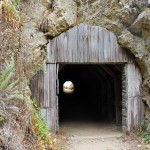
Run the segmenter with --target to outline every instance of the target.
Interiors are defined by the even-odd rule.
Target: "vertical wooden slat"
[[[98,49],[99,55],[99,62],[104,62],[104,41],[103,36],[104,32],[103,34],[104,31],[103,28],[100,27],[99,29],[99,33],[98,37],[99,35],[99,40],[98,44],[99,44],[98,48],[100,49]]]
[[[74,34],[72,39],[73,41],[72,48],[73,46],[72,52],[72,56],[73,62],[77,62],[77,44],[78,46],[77,41],[77,27],[73,27],[75,28],[71,30],[74,30],[72,31]]]
[[[91,27],[90,32],[89,39],[88,43],[89,41],[88,45],[89,43],[89,57],[90,57],[89,61],[92,62],[98,62],[99,58],[98,60],[99,54],[99,50],[98,52],[99,48],[99,31],[98,33],[99,29],[98,27]]]
[[[110,47],[111,59],[110,57],[111,62],[115,62],[116,56],[116,38],[114,34],[110,32],[109,34],[110,38]]]
[[[47,64],[49,69],[49,99],[48,102],[49,100],[49,105],[51,108],[56,107],[56,64]]]
[[[46,118],[47,126],[49,127],[52,132],[52,133],[56,133],[57,128],[56,130],[57,125],[56,118],[56,108],[46,108]]]
[[[56,44],[56,40],[57,38],[52,39],[54,40],[50,40],[47,46],[47,63],[54,63],[57,61],[56,54],[57,56],[56,52],[57,51],[56,47],[57,49]]]
[[[141,106],[143,105],[141,95],[142,95],[141,90],[141,85],[142,81],[141,74],[137,66],[134,65],[136,64],[127,64],[127,93],[128,107],[127,116],[128,116],[127,120],[128,130],[130,131],[132,130],[134,126],[138,126],[140,123],[142,118],[141,117]]]
[[[88,58],[89,51],[88,42],[89,38],[88,40],[89,32],[89,30],[90,26],[89,28],[86,24],[86,27],[85,25],[83,30],[84,30],[83,44],[83,62],[88,62],[89,59]]]
[[[42,118],[43,119],[47,122],[47,118],[46,114],[47,116],[46,108],[40,108],[40,115]]]
[[[57,94],[56,99],[57,103],[56,110],[56,130],[58,133],[59,129],[59,96]]]
[[[44,105],[43,106],[44,98],[44,71],[42,70],[40,70],[38,76],[39,80],[38,81],[38,92],[39,96],[38,97],[40,103],[41,109]],[[34,88],[35,88],[35,87],[34,86]]]
[[[68,40],[67,42],[68,38],[67,36],[69,35],[66,33],[62,33],[61,36],[57,37],[57,62],[68,62],[69,61],[68,56],[69,56],[68,53],[68,46],[67,44]]]
[[[30,87],[32,94],[33,97],[36,98],[38,105],[42,108],[43,108],[44,96],[44,73],[42,69],[41,70],[37,72],[37,73],[33,78],[31,81]]]
[[[59,73],[59,64],[56,64],[56,87],[57,91],[56,96],[56,131],[59,131],[59,106],[58,102],[59,98],[59,77],[58,79]]]
[[[84,26],[82,23],[79,27],[78,25],[77,34],[77,54],[78,62],[83,62],[84,52],[83,54],[84,49],[82,48],[84,48],[83,43],[84,45],[84,39],[85,35]]]
[[[43,102],[44,107],[49,107],[50,106],[49,103],[49,65],[46,65],[46,70],[44,74],[44,104]]]
[[[68,50],[68,54],[66,54],[66,57],[68,57],[68,62],[76,62],[77,56],[77,26],[67,31],[68,40],[67,44],[68,44],[67,48]]]
[[[56,128],[57,120],[56,122],[57,116],[57,109],[56,88],[56,64],[47,64],[46,67],[46,72],[44,76],[44,106],[46,110],[46,120],[48,121],[46,121],[50,129],[54,132],[56,132]]]
[[[44,75],[44,107],[56,107],[56,99],[55,101],[56,93],[56,64],[47,64],[46,67],[46,73]]]
[[[104,49],[103,47],[104,53],[104,62],[110,62],[109,59],[110,56],[108,55],[110,55],[109,52],[110,47],[109,42],[109,33],[106,29],[103,36],[104,40]]]
[[[53,133],[56,133],[57,129],[57,112],[56,108],[49,108],[48,111],[50,111],[50,128]]]

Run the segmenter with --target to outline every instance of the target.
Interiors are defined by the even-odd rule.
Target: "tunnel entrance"
[[[123,65],[116,65],[104,64],[98,65],[88,64],[84,65],[78,64],[64,64],[60,66],[58,77],[59,79],[59,102],[58,100],[59,108],[59,125],[64,127],[65,122],[73,122],[77,125],[77,122],[95,123],[102,122],[109,123],[113,123],[121,127],[122,121],[122,69]],[[63,84],[67,81],[71,81],[74,85],[74,91],[70,93],[65,93],[63,89]]]
[[[114,34],[104,28],[97,26],[92,26],[84,24],[79,24],[49,41],[47,45],[47,58],[44,66],[31,81],[31,90],[33,95],[37,100],[40,107],[40,113],[53,133],[59,132],[59,124],[61,125],[62,120],[69,119],[75,119],[85,120],[89,119],[98,121],[105,120],[109,122],[114,122],[118,125],[122,124],[122,131],[127,132],[133,131],[134,127],[139,126],[144,118],[144,114],[145,110],[143,101],[142,100],[142,92],[141,88],[142,84],[142,75],[133,55],[129,50],[120,47]],[[72,89],[68,91],[64,82],[71,81],[66,83],[73,83]],[[63,83],[65,88],[63,93]]]

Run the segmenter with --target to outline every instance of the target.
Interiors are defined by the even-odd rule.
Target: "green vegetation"
[[[34,127],[35,125],[35,130],[36,130],[38,135],[40,135],[43,139],[47,137],[49,133],[49,129],[47,128],[46,123],[47,122],[43,121],[45,120],[40,117],[39,107],[38,109],[36,102],[36,99],[33,99],[33,107],[35,118],[34,117],[35,121],[34,119],[35,122]]]
[[[145,131],[144,134],[144,136],[143,136],[146,142],[148,142],[150,145],[150,131]]]
[[[145,141],[146,143],[150,144],[150,130],[147,130],[148,123],[144,120],[141,125],[140,127],[136,128],[134,132],[135,132],[137,136],[142,137]]]
[[[6,68],[2,75],[0,77],[0,90],[5,89],[7,88],[10,82],[10,80],[12,77],[14,73],[13,74],[14,62],[13,56],[12,59],[10,63]]]
[[[51,136],[50,131],[47,126],[44,120],[44,119],[41,118],[39,110],[41,110],[37,107],[37,103],[35,97],[33,100],[32,106],[33,104],[33,108],[34,116],[32,119],[33,127],[33,129],[38,138],[39,143],[38,147],[42,149],[48,149],[46,148],[53,149],[55,147],[57,146],[54,146],[56,142],[56,139],[52,137]]]
[[[0,122],[3,122],[5,119],[6,118],[0,115]]]
[[[144,134],[142,134],[145,141],[150,144],[150,130],[147,131],[147,129],[148,123],[145,121],[143,121],[141,126],[142,126],[144,132],[142,133]]]

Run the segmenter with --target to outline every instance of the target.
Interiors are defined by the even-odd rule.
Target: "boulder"
[[[147,122],[150,122],[150,107],[146,107],[145,114],[145,119],[149,121]]]
[[[147,126],[147,129],[145,130],[150,131],[150,122]]]
[[[141,34],[143,32],[144,34],[145,29],[148,33],[150,30],[150,9],[146,9],[146,10],[139,14],[139,15],[132,25],[131,26],[131,32],[135,33],[136,34]]]
[[[72,26],[76,23],[77,17],[77,3],[72,0],[54,0],[53,5],[53,11],[51,12],[45,12],[48,14],[45,14],[41,24],[40,26],[40,30],[45,33],[45,35],[52,37],[54,37],[58,35]]]
[[[134,22],[138,15],[138,11],[137,8],[133,7],[135,8],[126,7],[124,6],[121,13],[120,12],[120,17],[122,22],[124,25],[129,26]]]

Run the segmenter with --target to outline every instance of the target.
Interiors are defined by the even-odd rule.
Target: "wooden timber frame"
[[[91,26],[84,24],[80,24],[72,28],[58,36],[49,41],[47,48],[47,55],[46,70],[38,72],[31,82],[31,89],[33,96],[35,96],[40,106],[41,110],[41,116],[45,119],[48,126],[55,134],[59,130],[58,115],[59,106],[58,105],[58,92],[59,86],[58,73],[60,64],[124,64],[124,68],[122,78],[122,96],[122,111],[124,112],[122,116],[123,131],[131,131],[135,126],[139,126],[144,117],[144,105],[142,101],[141,94],[141,89],[142,79],[140,71],[137,65],[136,65],[134,57],[127,50],[123,49],[118,45],[117,40],[115,35],[104,28],[96,26]],[[114,79],[115,74],[111,73],[105,68],[104,68]],[[118,96],[116,93],[116,105],[118,102]],[[115,86],[117,90],[117,82],[115,79]],[[117,114],[117,107],[116,110],[116,117],[121,114]]]

